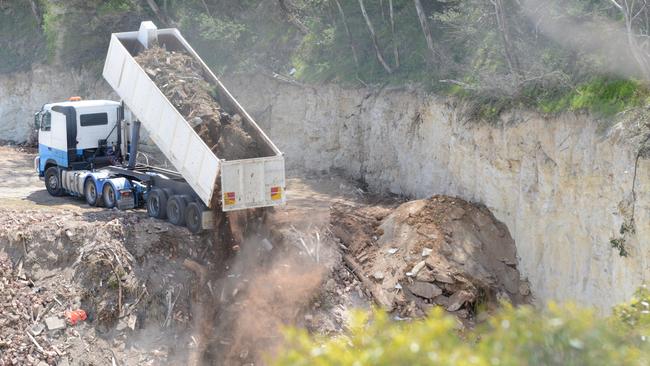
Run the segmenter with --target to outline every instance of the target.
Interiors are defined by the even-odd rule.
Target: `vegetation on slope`
[[[360,312],[355,314],[348,331],[341,336],[330,338],[311,335],[302,330],[289,329],[287,346],[275,361],[276,365],[483,365],[647,365],[650,361],[650,349],[648,345],[650,318],[650,292],[642,287],[631,302],[616,307],[612,316],[605,318],[597,316],[593,311],[575,306],[560,306],[552,304],[543,313],[527,306],[515,308],[508,305],[475,329],[462,332],[457,329],[456,321],[438,308],[434,309],[426,319],[409,322],[392,322],[384,312],[376,311],[370,315]]]
[[[476,103],[476,117],[491,118],[509,108],[522,106],[549,113],[571,110],[586,110],[607,116],[646,103],[649,95],[646,85],[650,77],[650,43],[645,42],[650,26],[650,5],[645,2],[623,2],[619,0],[377,0],[75,0],[66,1],[30,0],[0,3],[0,72],[9,72],[25,68],[34,62],[49,62],[73,68],[100,62],[112,31],[137,28],[142,19],[152,19],[160,26],[178,26],[212,67],[219,72],[240,72],[263,71],[289,75],[307,82],[334,82],[352,85],[371,85],[416,83],[436,92],[454,94]]]

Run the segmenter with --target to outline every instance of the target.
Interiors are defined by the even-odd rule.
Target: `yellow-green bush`
[[[650,353],[646,336],[650,325],[649,306],[650,297],[647,289],[641,289],[630,303],[616,307],[612,316],[600,317],[592,310],[571,305],[561,306],[551,304],[543,312],[527,306],[517,308],[507,305],[483,324],[470,331],[459,331],[455,320],[440,309],[434,309],[426,319],[409,322],[394,322],[383,312],[375,311],[370,314],[362,312],[355,313],[348,331],[344,334],[331,338],[309,335],[305,330],[291,329],[287,330],[287,345],[273,364],[280,365],[492,365],[650,365]]]

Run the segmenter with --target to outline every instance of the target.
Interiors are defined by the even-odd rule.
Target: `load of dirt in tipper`
[[[432,306],[441,306],[471,325],[480,311],[495,309],[501,299],[516,304],[528,302],[530,293],[527,282],[520,280],[520,274],[516,267],[516,251],[515,244],[505,225],[497,221],[486,207],[469,203],[461,199],[444,196],[435,196],[430,199],[411,201],[397,207],[334,205],[332,215],[333,231],[347,248],[345,259],[365,284],[379,305],[401,317],[412,317],[423,316]]]
[[[244,129],[242,123],[242,116],[236,113],[230,114],[225,111],[215,98],[216,94],[214,87],[204,77],[202,68],[193,57],[183,52],[168,51],[158,45],[140,52],[135,58],[148,75],[212,150],[221,159],[232,160],[265,157],[263,149]]]

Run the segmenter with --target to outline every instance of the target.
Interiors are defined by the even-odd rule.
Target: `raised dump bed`
[[[285,202],[284,156],[206,65],[177,29],[158,29],[150,22],[143,22],[139,31],[112,34],[108,53],[102,75],[149,133],[150,137],[164,155],[173,165],[207,206],[213,208],[220,204],[223,211],[279,205]],[[260,157],[228,161],[219,158],[195,131],[193,127],[174,106],[134,58],[143,50],[156,43],[169,51],[183,52],[193,57],[202,69],[204,79],[213,86],[217,101],[226,112],[239,115],[242,119],[241,127],[255,142]]]

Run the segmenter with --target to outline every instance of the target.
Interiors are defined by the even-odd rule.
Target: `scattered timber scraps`
[[[148,75],[212,150],[221,159],[232,160],[265,157],[264,144],[259,142],[244,130],[242,116],[236,113],[230,114],[226,112],[218,102],[215,86],[211,85],[206,79],[202,68],[193,57],[183,52],[168,51],[158,45],[140,52],[135,58]]]
[[[508,301],[516,304],[528,302],[530,294],[528,284],[520,279],[520,274],[516,267],[516,251],[515,244],[505,225],[497,221],[486,207],[469,203],[461,199],[444,196],[435,196],[429,199],[406,202],[395,208],[365,205],[333,204],[331,219],[334,233],[348,249],[344,259],[349,268],[356,274],[368,289],[377,304],[401,318],[422,317],[432,306],[441,306],[456,316],[466,325],[472,326],[481,310],[491,311],[497,307],[500,301]]]

